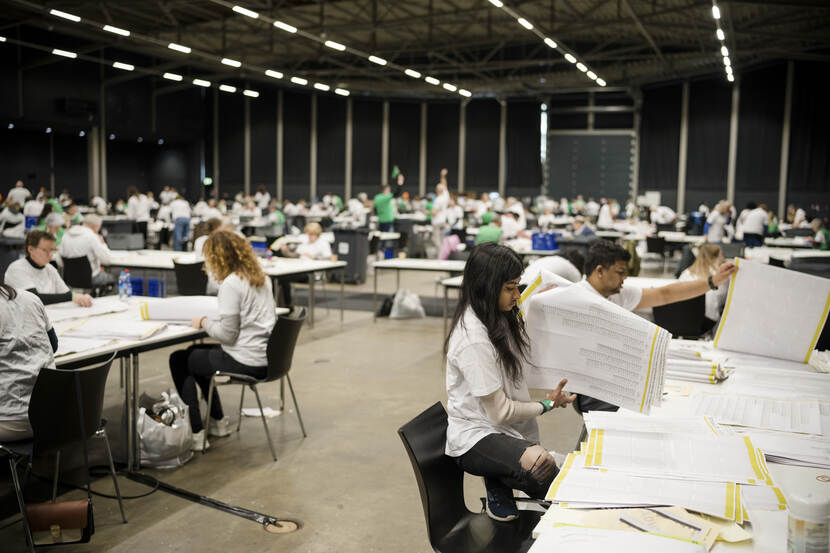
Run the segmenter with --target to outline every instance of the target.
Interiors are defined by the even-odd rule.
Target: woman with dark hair
[[[32,391],[39,372],[44,367],[55,368],[54,353],[57,348],[57,338],[41,301],[32,293],[0,284],[0,441],[15,441],[32,437],[32,431],[28,418],[28,407]]]
[[[491,242],[474,247],[466,264],[460,298],[445,345],[447,357],[448,428],[445,452],[466,472],[483,477],[487,491],[487,514],[496,521],[516,520],[518,513],[512,490],[519,489],[536,498],[543,498],[559,470],[552,455],[540,445],[536,417],[573,402],[576,396],[563,393],[566,378],[540,402],[531,401],[522,368],[527,361],[529,346],[527,335],[517,305],[522,264],[520,257],[511,249]]]

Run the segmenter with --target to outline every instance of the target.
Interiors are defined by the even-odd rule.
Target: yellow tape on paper
[[[521,295],[519,300],[518,300],[517,304],[520,305],[530,296],[541,283],[543,278],[539,275],[535,281],[529,286],[525,290]]]
[[[593,459],[595,448],[596,450],[597,429],[593,429],[589,437],[588,444],[588,453],[585,462],[585,467],[590,467],[593,463]]]
[[[552,483],[546,496],[547,499],[552,501],[557,492],[559,487],[574,463],[575,455],[571,453],[568,456],[560,471]]]
[[[726,324],[728,313],[734,293],[735,283],[737,276],[737,272],[730,277],[730,284],[728,289],[728,293],[722,317],[712,347],[717,348],[720,337]],[[735,258],[736,267],[739,266],[739,258]]]
[[[602,465],[602,454],[603,440],[604,430],[599,428],[597,435],[597,443],[596,447],[595,462],[594,460],[595,465]]]
[[[148,302],[142,302],[139,304],[140,308],[140,313],[143,320],[149,320]]]
[[[725,516],[727,519],[734,520],[735,518],[735,502],[736,484],[731,482],[726,484]]]
[[[759,463],[756,452],[756,449],[753,445],[748,435],[743,437],[748,452],[749,460],[758,480],[766,482],[771,485],[772,481],[768,474],[766,474]]]
[[[644,407],[644,403],[648,392],[648,386],[650,378],[653,360],[653,356],[656,342],[656,338],[659,331],[661,327],[657,327],[654,334],[649,357],[649,363],[645,385],[643,391],[643,395],[641,403],[640,412],[642,413]]]

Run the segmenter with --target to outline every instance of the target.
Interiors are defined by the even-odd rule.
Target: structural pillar
[[[465,169],[466,147],[466,108],[468,101],[465,100],[460,103],[459,112],[459,131],[458,154],[458,192],[463,192],[465,189]]]
[[[352,197],[352,173],[353,151],[353,99],[349,97],[346,104],[346,121],[345,144],[345,172],[344,177],[345,189],[344,193],[346,201]]]
[[[390,172],[389,167],[389,138],[390,134],[389,129],[389,116],[390,108],[389,101],[385,100],[382,105],[382,134],[381,157],[381,177],[380,181],[382,186],[385,186],[389,184],[389,176]]]
[[[500,102],[499,146],[498,163],[498,191],[501,197],[505,197],[506,181],[506,137],[507,115],[507,102],[501,99]]]
[[[690,85],[688,81],[684,81],[682,86],[681,117],[679,144],[678,170],[677,187],[677,202],[676,211],[680,214],[685,212],[686,181],[687,169],[688,133],[689,103],[689,99]]]
[[[244,99],[244,158],[243,162],[244,174],[244,193],[246,196],[251,194],[251,132],[250,109],[250,98],[246,97]]]
[[[427,164],[427,120],[428,106],[426,102],[421,102],[420,135],[419,160],[419,195],[423,198],[426,194]]]
[[[730,123],[729,148],[728,161],[727,190],[727,200],[733,204],[735,200],[735,183],[738,133],[740,90],[740,77],[737,76],[732,91],[732,99]]]
[[[311,97],[310,148],[310,173],[309,171],[310,179],[309,199],[310,205],[314,202],[317,194],[317,100],[318,96],[314,93]]]
[[[284,134],[284,115],[283,90],[279,89],[277,99],[276,152],[276,158],[277,162],[276,167],[276,182],[277,188],[276,193],[278,201],[283,202],[284,176],[284,150],[283,146]]]
[[[787,66],[787,77],[785,93],[784,115],[783,122],[780,159],[779,180],[778,203],[777,211],[779,220],[784,221],[786,214],[786,196],[789,154],[791,124],[792,96],[794,77],[794,62],[790,60]]]

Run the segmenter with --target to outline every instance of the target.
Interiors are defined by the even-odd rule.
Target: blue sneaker
[[[500,488],[487,489],[486,513],[491,519],[502,522],[507,522],[515,520],[519,517],[519,512],[510,488]]]

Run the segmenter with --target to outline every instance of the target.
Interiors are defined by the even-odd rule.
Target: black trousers
[[[203,422],[200,412],[197,385],[201,388],[203,397],[207,400],[211,377],[217,371],[230,372],[252,376],[256,378],[265,378],[267,371],[267,367],[253,367],[240,363],[215,344],[195,344],[184,350],[177,350],[170,355],[169,362],[172,377],[177,390],[182,399],[189,408],[189,414],[192,431],[196,433],[203,429]],[[214,389],[210,417],[219,420],[224,416],[218,392]]]
[[[541,481],[533,477],[530,472],[522,467],[520,460],[525,449],[538,444],[525,440],[516,438],[502,434],[491,434],[479,440],[470,450],[456,459],[457,464],[466,472],[478,476],[484,477],[486,489],[503,488],[518,489],[537,499],[543,499],[558,471],[553,472],[549,477]]]

